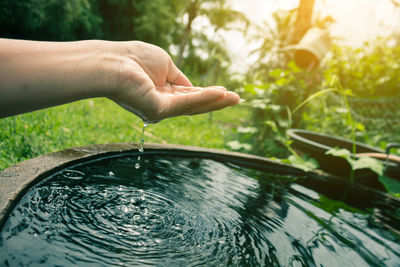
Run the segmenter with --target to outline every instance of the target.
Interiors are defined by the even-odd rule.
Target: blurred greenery
[[[300,128],[359,141],[384,149],[389,142],[400,142],[400,86],[399,50],[400,36],[395,34],[386,38],[379,38],[359,48],[334,45],[319,67],[313,70],[301,69],[294,64],[292,51],[284,49],[289,45],[290,32],[293,28],[295,13],[279,11],[274,14],[275,25],[265,24],[259,34],[252,37],[261,41],[260,47],[253,51],[260,57],[247,74],[241,93],[246,105],[253,110],[251,119],[236,129],[234,133],[237,140],[232,149],[273,158],[298,166],[305,170],[316,168],[315,162],[306,155],[301,156],[291,148],[291,141],[285,132],[290,128]],[[398,195],[398,189],[394,186],[386,186],[397,184],[381,179],[388,192]],[[368,164],[362,168],[375,167]]]
[[[317,68],[311,71],[301,69],[293,62],[293,52],[288,48],[298,11],[277,11],[273,16],[274,23],[266,23],[260,27],[251,24],[244,14],[231,9],[227,0],[95,0],[0,0],[0,36],[10,38],[63,41],[100,38],[111,40],[140,40],[158,45],[166,49],[194,84],[202,85],[221,84],[240,93],[246,101],[238,107],[205,115],[168,119],[147,129],[146,141],[184,144],[227,149],[265,156],[296,165],[308,170],[318,167],[315,160],[298,154],[291,147],[291,141],[286,134],[288,128],[300,128],[352,139],[383,148],[390,142],[400,142],[400,36],[396,34],[367,43],[363,47],[355,48],[335,45]],[[0,169],[41,154],[69,147],[97,143],[122,142],[138,142],[141,123],[139,119],[105,99],[94,99],[0,120]],[[230,70],[232,58],[220,33],[230,29],[240,31],[251,40],[260,42],[260,46],[251,53],[259,58],[243,76],[238,76]],[[213,31],[212,36],[204,31],[192,26],[201,18],[203,24]],[[322,25],[324,20],[315,14],[312,26]],[[391,183],[385,180],[385,187],[390,192]]]
[[[97,1],[91,0],[67,0],[63,1],[51,0],[26,0],[22,1],[6,0],[0,0],[0,36],[8,38],[27,39],[35,40],[64,41],[75,40],[85,38],[102,38],[101,26],[102,20],[98,15],[94,4]]]

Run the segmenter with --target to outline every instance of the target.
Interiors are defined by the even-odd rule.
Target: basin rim
[[[110,144],[97,144],[85,146],[69,148],[43,155],[24,161],[5,169],[0,172],[0,230],[1,230],[11,211],[28,190],[41,181],[52,174],[65,168],[79,163],[106,157],[117,156],[123,154],[127,154],[138,153],[139,143],[112,143]],[[249,154],[191,146],[168,144],[145,143],[144,146],[144,154],[176,155],[208,158],[223,161],[235,163],[252,167],[261,167],[281,173],[297,175],[304,175],[305,172],[295,167],[262,157]]]

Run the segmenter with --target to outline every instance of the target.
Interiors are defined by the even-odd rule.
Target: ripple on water
[[[175,266],[212,265],[238,265],[329,266],[396,265],[400,260],[399,236],[390,231],[371,225],[371,209],[357,209],[327,197],[293,182],[293,177],[274,175],[205,159],[164,158],[147,155],[142,158],[146,168],[134,169],[135,157],[117,157],[79,165],[59,172],[30,190],[12,212],[1,233],[0,240],[0,265],[94,265],[171,265]]]

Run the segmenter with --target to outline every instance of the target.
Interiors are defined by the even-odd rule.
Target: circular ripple
[[[109,187],[94,191],[90,187],[85,189],[81,194],[75,194],[67,200],[65,212],[62,216],[66,224],[70,227],[70,231],[81,237],[86,237],[83,242],[88,246],[107,247],[114,252],[116,247],[119,253],[122,248],[136,256],[140,256],[142,260],[146,258],[150,259],[158,256],[167,254],[172,257],[177,256],[189,256],[193,252],[186,250],[190,247],[203,250],[205,245],[213,243],[220,233],[209,230],[219,229],[218,224],[214,220],[205,217],[185,208],[155,192],[122,186],[117,187]],[[111,240],[113,248],[109,247]],[[91,235],[87,236],[89,230]],[[213,250],[218,248],[209,248]]]
[[[131,185],[121,185],[117,183],[104,183],[93,184],[76,179],[68,180],[73,172],[69,170],[58,175],[55,180],[37,189],[18,210],[27,221],[31,222],[28,233],[38,238],[42,242],[49,243],[57,247],[66,247],[96,263],[116,264],[121,261],[132,264],[161,264],[169,261],[175,264],[180,263],[202,264],[207,263],[220,264],[226,260],[225,256],[232,252],[234,246],[229,240],[229,227],[222,222],[218,218],[210,217],[194,202],[190,205],[182,205],[166,197],[162,193],[149,190],[143,190]],[[179,201],[187,201],[178,196]]]

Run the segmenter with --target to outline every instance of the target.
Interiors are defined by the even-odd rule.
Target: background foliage
[[[96,1],[90,0],[68,0],[64,1],[50,0],[27,0],[23,1],[5,0],[0,0],[0,36],[10,38],[39,40],[60,41],[64,41],[75,40],[85,38],[102,38],[102,32],[101,25],[102,19],[98,15],[95,5]]]

